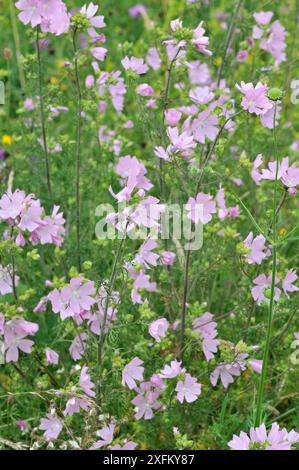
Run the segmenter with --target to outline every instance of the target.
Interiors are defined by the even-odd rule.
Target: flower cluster
[[[59,210],[59,206],[54,206],[53,210],[51,215],[45,215],[45,212],[38,199],[32,194],[26,196],[25,192],[18,189],[12,192],[9,188],[0,200],[0,219],[4,220],[13,231],[13,235],[7,234],[8,239],[15,235],[15,241],[18,246],[24,246],[26,243],[26,236],[28,233],[28,240],[34,245],[39,243],[43,244],[53,243],[59,247],[63,242],[63,236],[65,232],[64,226],[65,220],[62,213]]]

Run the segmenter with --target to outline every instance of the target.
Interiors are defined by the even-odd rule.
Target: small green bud
[[[93,265],[94,264],[90,261],[85,261],[83,264],[83,269],[87,271],[91,269]]]
[[[267,95],[270,100],[275,101],[281,100],[283,96],[283,91],[278,88],[272,88],[268,91]]]

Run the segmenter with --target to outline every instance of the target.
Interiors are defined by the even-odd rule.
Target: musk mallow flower
[[[269,11],[266,12],[262,11],[261,12],[257,12],[253,13],[253,16],[256,22],[261,25],[265,25],[269,24],[273,16],[273,12]]]
[[[188,403],[191,403],[195,401],[201,393],[201,384],[198,383],[196,378],[192,377],[189,373],[187,373],[184,380],[180,380],[177,384],[175,389],[177,393],[176,397],[179,402],[182,403],[185,401]]]
[[[253,298],[258,304],[259,305],[264,301],[268,303],[269,303],[269,299],[265,295],[265,290],[267,290],[271,288],[272,280],[272,275],[267,276],[264,274],[260,274],[260,275],[256,277],[252,282],[256,285],[251,289],[251,293]],[[280,298],[281,291],[278,287],[275,287],[274,294],[274,300],[276,301]],[[275,280],[275,285],[279,284],[279,280],[277,277]]]
[[[138,381],[142,381],[143,379],[144,367],[142,367],[143,361],[142,361],[137,357],[136,357],[128,363],[124,368],[122,372],[122,384],[123,386],[127,385],[130,389],[133,389],[137,387],[136,380]]]
[[[275,180],[276,176],[277,161],[270,162],[268,164],[268,169],[263,169],[261,175],[261,179],[268,180]],[[288,157],[284,157],[281,162],[278,163],[277,180],[279,180],[285,176],[289,167],[289,159]]]
[[[91,381],[90,376],[88,372],[88,368],[87,366],[83,366],[81,372],[79,382],[81,388],[84,393],[90,397],[95,397],[96,394],[95,393],[92,389],[94,388],[94,383]]]
[[[160,318],[160,319],[153,321],[149,326],[149,333],[157,342],[161,342],[161,338],[165,336],[169,326],[169,324],[166,318]]]
[[[90,406],[88,401],[86,398],[76,397],[72,397],[67,401],[65,410],[63,411],[64,416],[71,416],[75,413],[79,413],[83,408],[84,412],[88,410]]]
[[[168,108],[164,113],[165,118],[165,122],[170,126],[176,126],[177,124],[180,120],[182,116],[182,113],[174,108]]]
[[[115,425],[111,423],[98,430],[96,433],[101,439],[97,441],[92,445],[91,450],[95,450],[101,448],[110,444],[113,440],[114,435]]]
[[[220,341],[215,339],[218,334],[217,327],[217,323],[213,321],[214,315],[208,312],[207,312],[199,317],[193,320],[193,330],[199,334],[202,344],[202,349],[207,361],[208,361],[214,358],[214,354],[217,352]]]
[[[104,16],[100,15],[95,16],[97,12],[99,7],[91,2],[89,5],[85,5],[81,8],[80,13],[86,17],[88,19],[90,26],[87,30],[90,36],[93,37],[97,37],[98,35],[94,28],[102,28],[106,26],[105,22],[104,21]]]
[[[144,97],[154,96],[155,93],[153,89],[150,85],[146,83],[141,83],[143,84],[138,85],[136,89],[137,94]]]
[[[63,426],[62,422],[59,420],[55,414],[47,413],[47,418],[43,418],[40,420],[40,424],[39,429],[45,431],[44,433],[44,437],[46,441],[53,441],[57,439],[62,430]]]
[[[240,376],[241,372],[245,369],[245,365],[242,360],[229,364],[223,363],[219,364],[210,375],[210,382],[214,388],[217,384],[219,377],[225,389],[227,389],[230,384],[234,382],[234,377]]]
[[[190,197],[185,207],[187,211],[187,217],[193,221],[196,225],[199,221],[203,224],[206,224],[212,220],[212,214],[216,212],[216,204],[211,195],[200,192],[197,194],[196,198]]]
[[[169,366],[168,364],[160,371],[159,376],[162,379],[166,379],[178,377],[177,376],[182,373],[185,373],[185,368],[182,368],[182,361],[172,360]]]
[[[160,392],[153,390],[148,387],[147,383],[143,383],[145,384],[141,384],[138,395],[130,402],[135,406],[135,418],[138,420],[142,418],[145,420],[151,420],[154,416],[154,411],[160,409],[162,405],[157,400],[160,394]]]
[[[282,282],[282,288],[285,294],[288,296],[288,292],[294,292],[299,291],[299,287],[298,287],[293,284],[297,279],[298,277],[294,269],[291,269],[290,271],[289,269],[285,277]]]
[[[45,353],[46,357],[46,361],[47,365],[52,364],[58,364],[59,360],[59,354],[55,351],[50,348],[46,348]]]
[[[162,60],[161,62],[161,60],[158,49],[154,47],[153,47],[149,49],[146,58],[146,60],[148,64],[153,70],[157,70],[160,68]]]
[[[167,130],[167,134],[170,141],[170,151],[171,153],[175,153],[189,151],[195,148],[197,144],[194,140],[193,136],[188,133],[189,132],[183,131],[180,135],[178,127],[168,127]]]
[[[292,446],[299,441],[299,434],[294,430],[288,431],[284,428],[280,429],[278,423],[273,423],[269,432],[267,432],[265,424],[263,423],[257,428],[250,427],[249,435],[242,431],[239,436],[233,434],[233,439],[228,444],[229,447],[234,450],[292,450]]]
[[[121,62],[125,70],[131,70],[135,72],[136,74],[141,75],[145,74],[148,70],[148,67],[146,63],[145,64],[143,58],[137,58],[133,56],[129,58],[127,55]]]
[[[69,351],[72,358],[72,359],[76,361],[80,359],[83,355],[87,346],[86,347],[86,342],[88,338],[88,334],[83,332],[76,336],[72,342]]]
[[[157,266],[157,262],[160,256],[152,251],[156,248],[157,248],[157,242],[153,239],[150,238],[144,242],[139,249],[138,252],[135,257],[134,261],[138,264],[140,264],[146,267],[150,267],[150,265],[155,266]]]
[[[272,109],[273,105],[266,95],[267,93],[268,87],[260,82],[259,81],[255,87],[252,83],[246,83],[242,81],[240,86],[236,84],[237,89],[244,95],[241,102],[241,106],[250,113],[252,113],[260,116],[266,114],[268,110]]]
[[[270,250],[265,246],[266,240],[263,235],[259,235],[254,238],[253,234],[251,231],[246,238],[243,243],[245,248],[249,251],[243,256],[245,256],[249,264],[261,264],[263,260],[271,254]]]
[[[56,35],[60,35],[68,30],[70,25],[70,16],[67,10],[66,6],[62,0],[47,0],[46,2],[43,0],[20,0],[16,3],[16,7],[21,11],[18,16],[21,22],[26,25],[30,23],[33,28],[40,25],[42,32],[49,32]]]
[[[251,176],[254,181],[258,186],[261,184],[262,176],[261,172],[258,170],[261,165],[262,165],[263,161],[263,156],[262,154],[258,154],[255,159],[252,165]]]

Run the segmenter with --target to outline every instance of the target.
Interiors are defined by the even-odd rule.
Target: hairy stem
[[[100,392],[100,385],[102,373],[102,369],[103,355],[106,336],[105,331],[107,321],[107,317],[109,306],[109,302],[113,292],[117,275],[117,270],[120,257],[124,247],[125,241],[125,233],[120,242],[115,256],[110,278],[108,287],[107,287],[105,303],[103,320],[101,326],[100,337],[98,345],[98,367],[99,371],[98,386],[98,397]]]
[[[81,208],[80,185],[81,157],[81,138],[82,116],[82,96],[80,84],[78,65],[78,55],[76,43],[76,30],[74,30],[73,39],[74,60],[75,70],[75,79],[77,95],[77,126],[76,149],[76,237],[77,259],[77,268],[80,273],[81,271],[81,235],[80,231],[81,227]]]
[[[38,74],[39,94],[40,112],[42,132],[42,139],[45,157],[45,162],[46,178],[48,191],[50,198],[52,197],[51,182],[50,171],[49,156],[48,152],[47,139],[45,123],[45,118],[44,105],[42,87],[42,72],[41,55],[39,37],[39,27],[37,27],[36,30],[37,31],[36,36],[37,60],[38,58]]]
[[[258,391],[257,403],[255,421],[255,426],[259,426],[262,421],[265,387],[267,375],[267,368],[271,338],[274,309],[275,286],[277,262],[277,248],[276,244],[277,240],[277,204],[278,182],[278,176],[279,160],[277,150],[276,121],[276,104],[275,104],[273,133],[274,145],[274,153],[276,164],[276,168],[274,186],[273,206],[272,229],[273,234],[272,261],[272,271],[271,288],[267,322],[267,327],[266,340],[263,355],[263,362],[261,376]]]
[[[243,0],[239,0],[239,1],[234,11],[232,19],[227,35],[221,64],[219,70],[217,80],[217,87],[219,87],[222,76],[223,71],[226,63],[227,54],[234,34],[235,27],[235,23],[241,7],[243,2]]]

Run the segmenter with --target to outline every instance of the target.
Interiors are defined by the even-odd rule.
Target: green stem
[[[104,311],[103,321],[101,325],[100,337],[98,345],[98,366],[99,372],[98,387],[98,398],[100,393],[100,385],[102,373],[102,369],[103,355],[106,336],[105,331],[109,306],[109,302],[111,297],[113,293],[115,283],[117,275],[117,271],[118,263],[125,243],[126,235],[125,233],[120,242],[115,256],[111,274],[108,287],[107,287]]]
[[[272,227],[273,235],[272,258],[272,270],[271,289],[267,323],[267,329],[265,345],[263,355],[263,362],[261,376],[258,391],[257,403],[255,421],[255,426],[259,426],[262,422],[265,388],[267,376],[267,367],[268,363],[273,320],[274,310],[275,285],[277,261],[277,248],[276,244],[277,238],[277,205],[278,183],[278,175],[279,161],[277,151],[276,121],[276,104],[275,102],[273,135],[274,143],[274,153],[276,164],[276,169],[274,185],[273,210]]]
[[[24,93],[25,83],[25,78],[21,60],[21,54],[20,39],[16,21],[15,8],[12,0],[9,0],[10,12],[10,16],[11,22],[14,41],[16,54],[16,59],[19,77],[20,85],[21,85],[21,89]]]
[[[78,272],[81,272],[81,235],[80,231],[81,227],[81,208],[80,185],[81,157],[81,137],[82,115],[82,96],[80,84],[78,65],[78,55],[76,43],[76,30],[74,30],[73,39],[74,60],[75,70],[75,79],[77,94],[77,127],[76,150],[76,236],[77,258],[77,266]]]
[[[41,56],[39,38],[39,27],[37,27],[36,30],[37,31],[36,38],[37,57],[38,61],[38,76],[39,94],[40,112],[42,132],[42,139],[45,157],[45,163],[46,177],[48,192],[51,199],[52,196],[51,186],[50,169],[48,150],[45,122],[44,103],[43,99],[42,84],[42,73]]]

